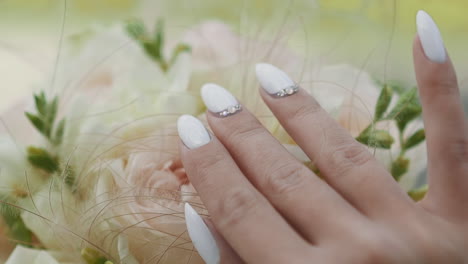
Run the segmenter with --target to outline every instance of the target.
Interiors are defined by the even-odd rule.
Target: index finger
[[[211,138],[201,122],[192,116],[181,116],[178,122],[178,132],[185,145],[181,144],[180,150],[183,163],[189,177],[209,212],[217,229],[240,256],[244,260],[249,263],[286,263],[290,260],[290,256],[296,256],[305,252],[310,252],[313,247],[306,243],[290,225],[276,211],[266,198],[260,194],[246,178],[222,144],[213,135]],[[270,252],[280,252],[283,254],[274,254]]]

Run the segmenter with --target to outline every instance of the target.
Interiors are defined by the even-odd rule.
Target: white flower
[[[0,136],[0,198],[9,197],[14,201],[27,197],[28,197],[30,191],[34,191],[35,190],[44,183],[44,179],[41,174],[33,173],[26,158],[26,149],[21,143],[13,141],[12,138],[5,136]]]
[[[172,258],[175,263],[185,263],[189,257],[191,245],[186,234],[186,228],[183,216],[183,202],[201,203],[189,181],[181,162],[178,152],[178,139],[176,130],[174,126],[161,128],[156,120],[150,119],[135,122],[114,134],[118,141],[112,143],[113,148],[100,158],[98,188],[95,193],[99,203],[106,204],[102,212],[103,218],[107,219],[114,231],[110,234],[122,232],[125,236],[129,246],[130,251],[141,264],[162,258]],[[171,246],[175,244],[181,245],[176,248]],[[119,250],[122,242],[119,238]]]
[[[17,246],[5,264],[27,264],[25,263],[32,264],[58,264],[60,263],[45,250],[39,250],[27,248],[21,246]]]
[[[129,36],[122,24],[109,28],[101,28],[97,27],[71,38],[68,48],[64,51],[66,63],[59,68],[58,79],[58,86],[61,90],[61,97],[65,99],[72,97],[76,94],[84,94],[90,107],[87,111],[87,115],[100,115],[107,123],[115,121],[120,123],[133,120],[151,114],[174,114],[189,113],[196,114],[201,111],[201,104],[197,93],[190,93],[188,84],[191,76],[191,56],[182,52],[168,72],[163,72],[158,64],[154,62],[138,43]]]
[[[20,205],[28,210],[22,213],[23,220],[46,248],[66,253],[73,259],[80,259],[80,250],[85,247],[98,248],[101,255],[123,262],[146,263],[161,259],[166,263],[197,263],[200,259],[191,257],[192,253],[183,218],[183,203],[187,201],[204,208],[188,179],[179,157],[175,120],[181,114],[199,115],[204,120],[198,89],[204,82],[217,82],[232,91],[260,120],[300,161],[309,162],[308,158],[284,130],[260,98],[257,90],[258,84],[254,76],[254,64],[265,60],[281,67],[317,100],[344,127],[355,137],[372,121],[379,88],[367,73],[346,64],[330,66],[303,63],[300,55],[294,54],[279,43],[273,44],[240,37],[223,24],[211,21],[195,27],[185,34],[184,41],[192,47],[192,55],[182,54],[167,74],[128,36],[121,25],[109,29],[95,28],[84,34],[75,36],[63,53],[64,62],[58,70],[57,81],[61,103],[60,115],[67,119],[63,144],[55,150],[59,157],[62,165],[68,164],[73,170],[74,182],[73,189],[66,185],[60,175],[55,175],[47,180],[29,182],[37,187]],[[0,164],[10,176],[2,176],[2,185],[15,186],[18,179],[11,175],[21,175],[28,166],[23,151],[11,141],[0,142]],[[398,149],[396,145],[389,151],[377,151],[377,159],[387,164]],[[413,162],[422,166],[410,168],[410,175],[424,168],[424,162],[415,161],[417,156],[410,156]],[[397,139],[395,124],[382,124]],[[25,138],[35,139],[29,133],[34,131],[31,127],[26,129]],[[424,157],[419,147],[411,151]],[[33,172],[31,176],[41,179],[39,172]],[[409,130],[422,126],[416,123]],[[19,126],[11,133],[20,133]],[[31,143],[43,145],[36,139]]]

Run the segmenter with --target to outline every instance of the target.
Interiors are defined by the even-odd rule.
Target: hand
[[[202,87],[202,97],[210,112],[206,116],[215,135],[210,135],[198,120],[189,116],[182,116],[178,122],[182,159],[187,172],[211,216],[214,227],[209,229],[190,205],[185,205],[188,231],[198,251],[207,263],[253,263],[354,263],[358,264],[407,263],[468,263],[468,129],[460,99],[455,72],[446,52],[437,27],[428,14],[420,10],[417,18],[418,34],[414,42],[414,63],[423,109],[423,115],[427,139],[429,190],[424,200],[418,203],[413,202],[394,180],[387,170],[376,161],[366,147],[357,142],[327,114],[311,96],[301,89],[293,89],[294,83],[284,72],[268,64],[257,64],[257,75],[262,86],[261,92],[262,98],[294,140],[315,163],[325,180],[319,178],[289,153],[258,121],[248,110],[236,108],[237,100],[223,88],[212,84]],[[284,96],[274,95],[285,88],[289,88]],[[219,113],[227,109],[229,116],[221,117]]]

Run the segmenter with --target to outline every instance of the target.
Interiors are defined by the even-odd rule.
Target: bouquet
[[[334,65],[304,61],[301,55],[280,42],[260,41],[238,35],[226,25],[217,21],[207,21],[196,25],[180,36],[168,39],[162,19],[150,30],[141,20],[133,20],[113,26],[94,27],[66,38],[62,53],[63,59],[53,76],[53,82],[41,83],[34,93],[3,113],[0,143],[0,250],[6,257],[6,264],[30,263],[41,264],[67,263],[76,264],[199,263],[203,262],[194,249],[186,230],[183,208],[187,201],[202,214],[209,215],[189,181],[179,157],[175,120],[182,114],[191,114],[204,119],[204,108],[201,103],[199,89],[204,82],[215,82],[229,88],[259,119],[272,134],[299,160],[318,173],[314,165],[283,129],[259,98],[253,76],[254,63],[265,61],[278,65],[296,79],[301,86],[314,96],[329,113],[361,143],[367,145],[415,200],[421,199],[427,190],[423,176],[426,167],[424,133],[420,119],[421,109],[415,88],[406,87],[396,82],[381,81],[356,67],[344,64]]]

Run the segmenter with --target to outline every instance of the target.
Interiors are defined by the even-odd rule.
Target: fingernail
[[[445,47],[439,30],[436,24],[429,14],[422,10],[417,13],[416,21],[418,34],[425,54],[431,61],[438,63],[444,63],[447,57]]]
[[[265,90],[268,94],[278,97],[283,97],[292,95],[296,93],[299,89],[299,87],[285,72],[270,64],[264,63],[260,63],[256,65],[256,74],[259,81],[261,85]]]
[[[214,238],[209,229],[203,220],[197,212],[187,203],[185,203],[185,218],[188,232],[193,244],[197,250],[200,255],[207,264],[216,264],[220,262],[220,258],[219,249]]]
[[[226,117],[235,114],[241,110],[241,106],[233,95],[224,88],[218,85],[209,83],[211,84],[206,84],[202,87],[201,92],[202,98],[209,111],[221,117]]]
[[[192,116],[188,115],[183,115],[178,118],[177,124],[178,132],[179,136],[184,144],[190,149],[194,149],[202,146],[210,142],[211,138],[210,135],[204,125],[196,118]]]

